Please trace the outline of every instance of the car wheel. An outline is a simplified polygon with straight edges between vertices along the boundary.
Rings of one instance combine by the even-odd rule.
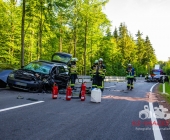
[[[59,89],[67,89],[68,85],[63,85],[65,86],[60,86]]]
[[[6,86],[7,84],[1,80],[0,81],[0,88],[6,88]]]
[[[11,85],[13,84],[8,84],[8,87],[12,90],[16,89]]]
[[[69,81],[70,83],[69,79],[68,82],[67,80],[64,86],[61,87],[65,89],[70,85]]]
[[[9,86],[10,90],[14,90],[15,88],[11,86]]]
[[[162,83],[163,83],[163,80],[161,79],[157,82]]]

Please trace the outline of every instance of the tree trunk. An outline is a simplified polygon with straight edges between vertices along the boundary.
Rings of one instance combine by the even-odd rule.
[[[77,38],[77,34],[76,36],[77,32],[77,28],[75,24],[74,35],[74,57],[76,57],[76,48]]]
[[[43,13],[42,8],[43,5],[42,0],[41,1],[41,13],[40,22],[40,26],[39,39],[39,58],[43,57],[42,56],[42,11]]]
[[[76,57],[76,50],[77,36],[77,14],[73,15],[75,16],[76,20],[74,27],[74,57]],[[77,10],[77,1],[75,0],[75,7]],[[76,10],[76,12],[77,12],[77,11]]]
[[[59,45],[59,52],[62,52],[62,38],[61,33],[62,35],[62,29],[60,27],[60,32]]]
[[[60,35],[59,40],[59,52],[62,52],[62,14],[61,12],[60,21],[60,27],[59,31]]]
[[[25,0],[23,0],[23,4],[22,17],[22,23],[21,36],[21,69],[24,65],[24,38],[25,36],[24,29],[25,15]]]
[[[92,58],[93,45],[92,35],[92,31],[91,33],[91,59],[90,57],[91,61],[90,59],[91,63],[91,67],[93,65]]]
[[[12,64],[12,59],[14,56],[14,49],[15,43],[14,42],[14,38],[15,30],[14,32],[15,28],[14,29],[15,24],[13,22],[14,18],[15,4],[14,0],[12,3],[11,17],[11,36],[10,40],[11,44],[10,57],[10,64]]]
[[[32,38],[33,40],[34,31],[31,31],[30,36],[30,40],[29,53],[29,58],[28,59],[30,63],[32,60],[32,50],[33,46],[33,42]]]
[[[84,75],[86,75],[86,58],[87,44],[87,32],[88,22],[86,18],[85,27],[85,36],[84,49]]]

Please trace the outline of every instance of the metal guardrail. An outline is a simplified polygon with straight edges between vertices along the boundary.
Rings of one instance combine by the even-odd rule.
[[[104,82],[105,80],[106,82],[109,81],[122,81],[120,82],[126,81],[126,77],[120,76],[105,76]],[[76,83],[89,82],[91,82],[91,76],[84,75],[83,77],[83,75],[79,75],[77,81],[76,79]],[[136,80],[143,80],[146,78],[142,77],[136,77]]]
[[[126,81],[126,77],[118,76],[106,76],[104,80],[105,81]]]

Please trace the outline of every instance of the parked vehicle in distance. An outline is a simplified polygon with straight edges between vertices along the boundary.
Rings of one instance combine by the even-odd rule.
[[[169,78],[167,74],[166,76],[162,69],[160,69],[159,65],[155,65],[155,68],[152,70],[150,75],[146,78],[145,78],[147,82],[161,82],[162,84],[163,80],[165,82],[169,82]]]
[[[149,75],[148,77],[149,78],[145,80],[148,82],[158,82],[163,83],[163,81],[165,82],[169,82],[169,78],[168,75],[157,75],[153,76]],[[164,76],[164,80],[163,79]]]

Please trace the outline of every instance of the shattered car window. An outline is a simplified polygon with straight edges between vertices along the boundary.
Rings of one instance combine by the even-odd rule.
[[[31,70],[35,72],[46,74],[49,74],[52,67],[52,66],[45,64],[47,63],[39,62],[33,62],[29,64],[22,69],[24,69]]]

